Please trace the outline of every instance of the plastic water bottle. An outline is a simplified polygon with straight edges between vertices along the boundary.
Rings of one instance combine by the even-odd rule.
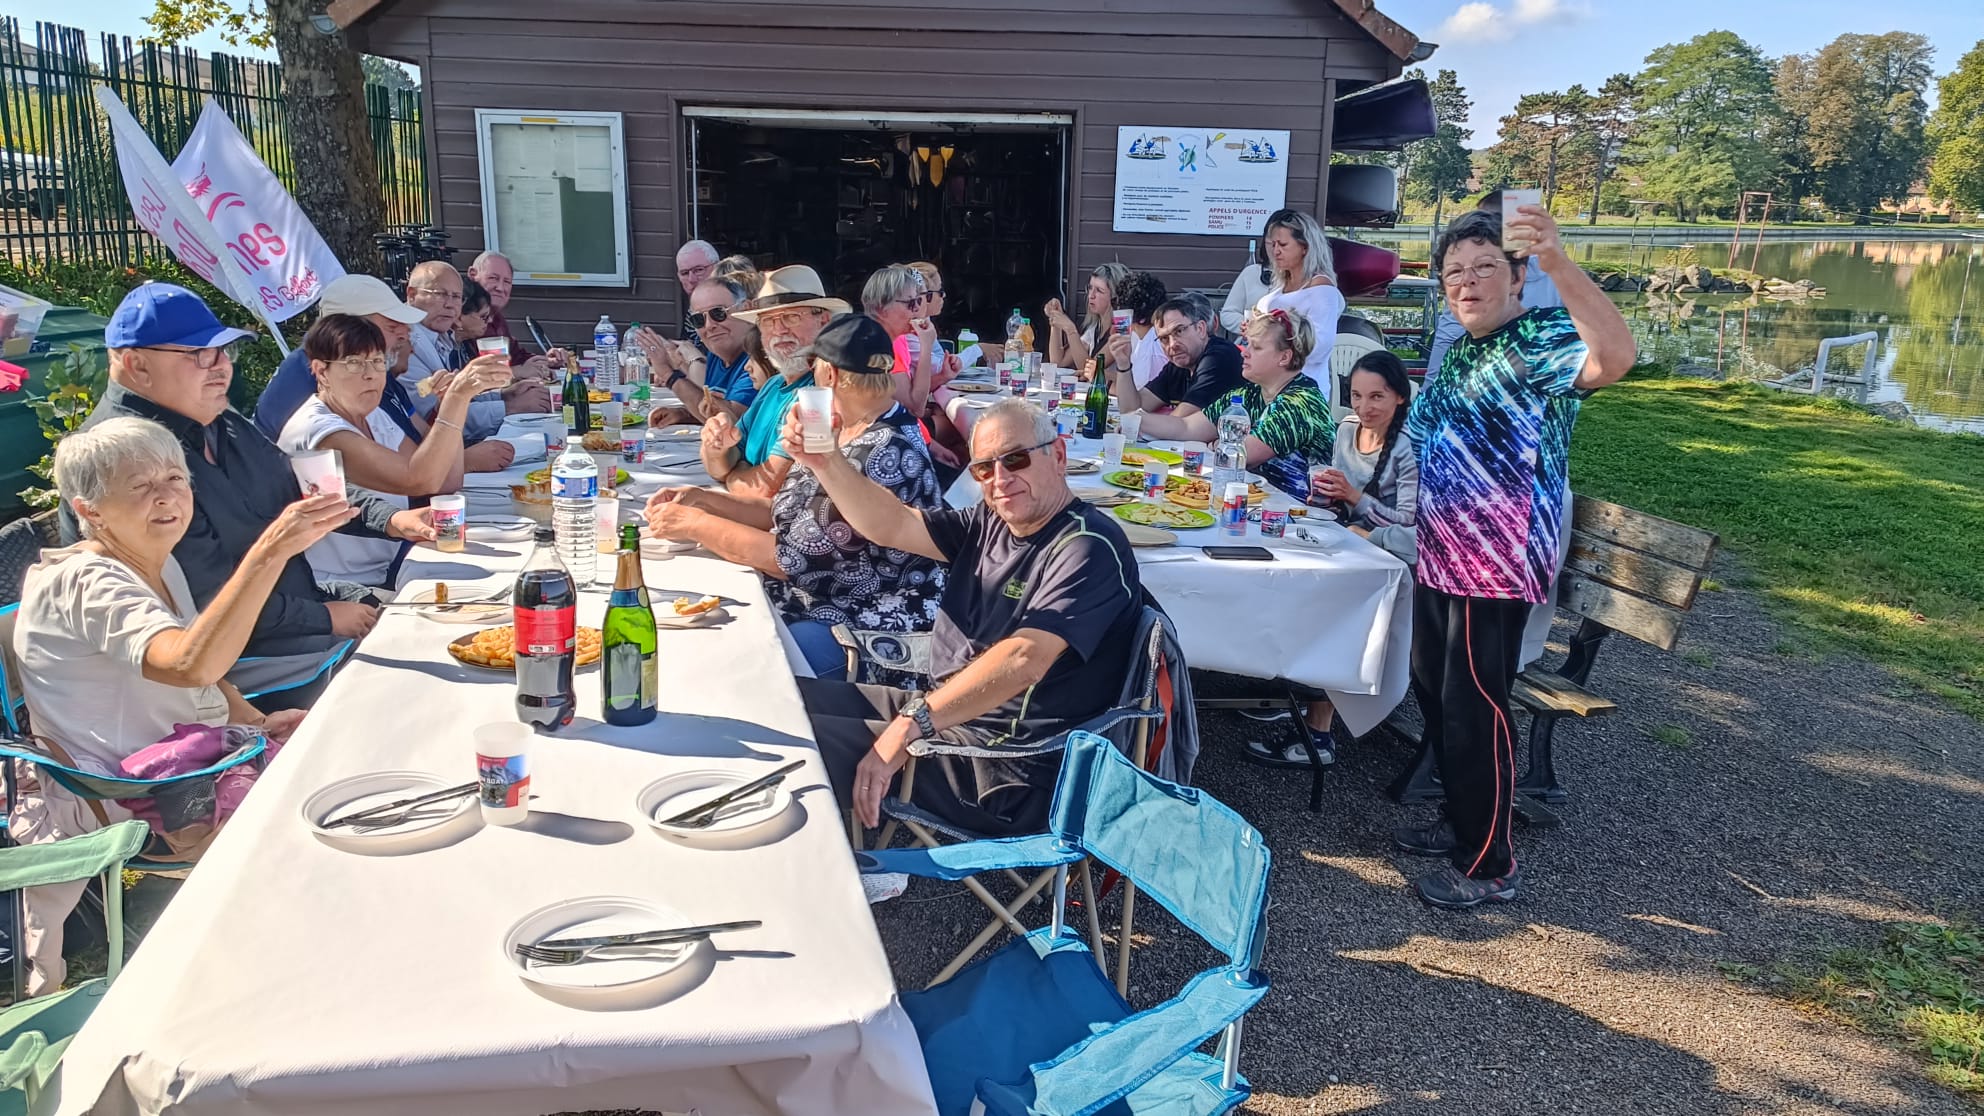
[[[1015,306],[1006,322],[1006,359],[1015,359],[1015,350],[1028,321],[1019,308]]]
[[[1251,419],[1242,404],[1240,395],[1237,391],[1229,397],[1227,406],[1218,419],[1215,461],[1211,484],[1212,491],[1223,492],[1225,484],[1245,481],[1246,465],[1245,439],[1251,430]]]
[[[620,383],[619,368],[619,338],[615,327],[608,315],[603,315],[595,327],[594,348],[597,353],[594,384],[600,390],[610,390]]]
[[[597,551],[595,506],[598,489],[598,469],[592,456],[582,448],[581,439],[574,437],[568,441],[568,449],[554,462],[552,480],[553,524],[558,555],[578,585],[588,585],[594,577]]]

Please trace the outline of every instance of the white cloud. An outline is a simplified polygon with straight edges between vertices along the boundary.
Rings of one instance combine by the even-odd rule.
[[[1487,0],[1467,0],[1440,26],[1439,33],[1443,42],[1493,42],[1507,40],[1522,26],[1573,22],[1584,18],[1589,10],[1574,0],[1512,0],[1506,9]]]
[[[1509,37],[1512,29],[1497,8],[1484,0],[1471,0],[1458,8],[1441,26],[1439,33],[1441,42],[1484,41],[1499,41]],[[1534,2],[1534,0],[1520,0],[1520,2]]]

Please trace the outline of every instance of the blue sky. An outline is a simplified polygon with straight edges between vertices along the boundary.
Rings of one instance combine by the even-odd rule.
[[[1984,5],[1975,0],[1739,0],[1378,0],[1379,9],[1424,39],[1442,44],[1426,69],[1454,68],[1474,101],[1472,147],[1492,144],[1499,118],[1510,111],[1520,93],[1564,88],[1580,82],[1593,90],[1613,73],[1638,71],[1653,48],[1717,29],[1733,31],[1772,57],[1813,51],[1840,34],[1910,31],[1926,35],[1937,50],[1934,62],[1937,77],[1949,71],[1984,35]]]
[[[1652,48],[1716,29],[1732,30],[1772,56],[1815,50],[1839,34],[1908,30],[1924,34],[1937,46],[1936,71],[1945,74],[1984,34],[1979,0],[1701,0],[1378,0],[1381,10],[1422,37],[1442,44],[1427,68],[1454,68],[1475,101],[1473,147],[1492,143],[1498,120],[1523,92],[1562,88],[1581,82],[1593,89],[1612,73],[1637,71]],[[62,0],[61,20],[88,30],[142,35],[151,0]],[[0,11],[27,19],[42,4],[0,0]],[[206,49],[223,48],[217,37],[208,34],[194,44]]]

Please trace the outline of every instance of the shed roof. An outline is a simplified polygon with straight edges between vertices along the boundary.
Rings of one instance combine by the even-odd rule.
[[[1417,36],[1378,10],[1373,0],[1328,0],[1339,10],[1401,61],[1412,61],[1421,41]],[[334,0],[327,6],[327,14],[342,28],[346,28],[392,5],[396,0]]]

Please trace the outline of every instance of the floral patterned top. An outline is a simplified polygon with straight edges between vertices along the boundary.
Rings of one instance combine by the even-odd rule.
[[[810,620],[868,631],[928,631],[935,620],[945,581],[943,567],[928,558],[871,544],[849,526],[811,471],[796,463],[772,503],[776,559],[787,579],[766,579],[768,595],[788,621]],[[890,490],[907,506],[928,510],[942,507],[941,486],[914,417],[897,404],[839,449],[849,462],[870,479]]]

